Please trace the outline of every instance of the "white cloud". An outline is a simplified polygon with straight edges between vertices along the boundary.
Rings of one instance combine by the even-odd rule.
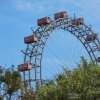
[[[27,10],[33,10],[33,6],[32,6],[31,2],[24,0],[14,0],[13,3],[14,8],[21,11],[27,11],[25,10],[29,11]]]
[[[43,12],[45,10],[45,6],[44,5],[37,1],[34,2],[30,0],[13,0],[12,3],[14,8],[19,11],[28,11],[37,12],[38,13],[39,12]]]

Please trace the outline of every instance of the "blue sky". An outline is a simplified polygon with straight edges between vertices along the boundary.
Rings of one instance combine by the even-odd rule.
[[[25,49],[26,46],[25,45],[23,41],[23,37],[31,34],[31,32],[30,27],[37,27],[36,23],[37,19],[48,15],[51,15],[57,12],[63,11],[67,11],[69,15],[75,13],[77,17],[84,17],[85,21],[86,24],[87,22],[87,25],[92,25],[92,28],[95,32],[100,33],[100,0],[0,0],[0,65],[5,66],[6,63],[6,66],[11,66],[9,65],[13,64],[17,66],[18,64],[23,62],[23,56],[20,50]]]

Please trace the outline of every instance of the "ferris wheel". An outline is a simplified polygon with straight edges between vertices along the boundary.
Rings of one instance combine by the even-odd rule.
[[[62,67],[68,67],[68,65],[70,69],[73,69],[76,65],[74,64],[78,63],[79,60],[81,56],[87,57],[88,60],[93,62],[95,63],[99,63],[100,61],[100,43],[98,34],[92,31],[91,27],[86,25],[83,18],[76,18],[75,16],[69,17],[66,11],[64,11],[59,13],[54,14],[54,18],[52,19],[49,17],[45,17],[38,20],[37,21],[38,28],[35,31],[32,27],[32,35],[25,37],[24,38],[24,42],[26,45],[27,46],[25,50],[22,51],[24,55],[24,64],[20,64],[18,67],[19,71],[22,72],[23,76],[23,81],[29,83],[29,88],[31,88],[35,86],[37,87],[37,83],[41,83],[40,84],[45,80],[47,80],[53,76],[61,72],[62,72]]]

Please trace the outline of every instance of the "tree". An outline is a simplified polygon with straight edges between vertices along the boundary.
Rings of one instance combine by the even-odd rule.
[[[55,84],[51,84],[43,86],[39,91],[38,90],[37,96],[39,100],[100,100],[100,67],[96,64],[90,62],[89,64],[82,56],[81,60],[82,59],[81,63],[76,66],[78,67],[72,70],[64,69],[64,73],[57,76]]]
[[[0,96],[0,100],[3,100],[3,98],[4,97]]]
[[[10,69],[5,70],[2,68],[0,68],[0,82],[1,88],[0,86],[2,93],[3,97],[7,96],[9,100],[11,100],[11,96],[15,93],[19,91],[18,90],[22,88],[22,83],[21,76],[19,72],[13,69],[9,70]]]
[[[37,100],[34,98],[36,98],[36,94],[35,93],[32,89],[28,89],[28,88],[24,91],[22,91],[21,96],[21,100]]]

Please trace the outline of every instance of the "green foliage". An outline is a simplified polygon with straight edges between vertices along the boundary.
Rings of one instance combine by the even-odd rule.
[[[38,96],[39,100],[66,100],[67,97],[68,99],[68,95],[67,91],[64,91],[63,88],[62,88],[58,85],[50,85],[48,86],[44,86],[40,91],[39,89]],[[65,92],[67,93],[64,93]]]
[[[64,74],[61,74],[57,76],[55,84],[51,84],[43,86],[38,92],[37,94],[38,100],[100,100],[100,67],[96,64],[90,62],[89,64],[83,57],[81,58],[82,60],[81,64],[78,64],[76,69],[70,70],[64,69]]]
[[[0,68],[0,77],[2,75],[3,71],[1,65]]]
[[[35,97],[36,99],[35,95],[36,96],[35,92],[31,89],[25,89],[25,91],[22,91],[21,98],[21,100],[36,100]]]
[[[28,82],[24,82],[23,88],[27,89],[28,87]]]
[[[22,83],[21,76],[19,72],[14,70],[3,70],[1,67],[0,71],[1,69],[0,73],[1,72],[0,76],[0,80],[2,92],[4,96],[8,96],[9,98],[9,100],[10,100],[11,97],[13,93],[17,92],[18,90],[22,88]]]

